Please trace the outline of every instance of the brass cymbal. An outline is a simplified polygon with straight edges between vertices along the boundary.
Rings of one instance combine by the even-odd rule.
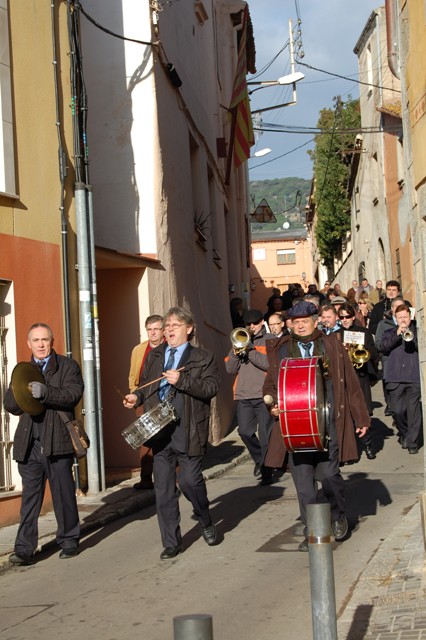
[[[41,414],[44,410],[44,406],[37,399],[33,397],[28,383],[35,381],[45,383],[44,377],[38,367],[28,362],[20,362],[13,368],[11,379],[11,386],[16,402],[23,411],[33,416]]]

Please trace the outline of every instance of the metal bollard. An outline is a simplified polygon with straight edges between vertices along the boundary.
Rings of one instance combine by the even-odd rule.
[[[208,614],[195,614],[191,615],[186,615],[178,616],[173,619],[174,633],[174,640],[213,640],[213,633],[212,616]]]
[[[333,552],[331,542],[331,521],[329,504],[313,504],[307,506],[307,525],[309,545],[309,555],[313,635],[313,640],[337,640],[337,630],[334,573],[333,560]]]

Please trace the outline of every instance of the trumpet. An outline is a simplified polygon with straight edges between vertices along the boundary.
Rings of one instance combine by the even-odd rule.
[[[251,339],[249,331],[241,327],[237,327],[231,332],[230,337],[231,342],[233,347],[234,354],[237,355],[244,354],[249,346]]]
[[[413,331],[408,328],[405,328],[401,333],[402,340],[403,340],[406,342],[410,342],[414,339],[414,335]]]
[[[364,347],[358,344],[349,344],[347,348],[348,348],[348,356],[354,367],[354,368],[359,369],[369,360],[371,355],[369,351]]]

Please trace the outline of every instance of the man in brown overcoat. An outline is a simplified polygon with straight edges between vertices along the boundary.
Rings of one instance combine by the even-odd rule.
[[[308,302],[302,301],[287,312],[292,320],[292,333],[281,338],[267,341],[266,345],[269,365],[263,390],[264,394],[272,397],[271,414],[278,418],[280,414],[278,406],[278,379],[281,361],[285,358],[297,358],[321,356],[325,365],[325,386],[328,406],[326,432],[328,450],[310,452],[298,451],[289,455],[289,463],[298,496],[301,518],[305,528],[305,539],[299,546],[299,551],[308,551],[308,544],[306,533],[306,504],[317,503],[317,482],[321,483],[324,496],[330,504],[333,534],[336,540],[343,540],[349,531],[345,513],[344,483],[340,471],[340,464],[359,459],[356,436],[363,437],[370,426],[370,419],[358,380],[343,344],[332,335],[327,336],[317,329],[318,316],[316,307]],[[269,466],[277,468],[282,467],[287,453],[280,428],[280,424],[277,419],[273,426],[265,463]]]

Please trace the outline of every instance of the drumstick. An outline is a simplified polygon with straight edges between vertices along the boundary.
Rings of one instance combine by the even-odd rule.
[[[162,377],[158,377],[158,378],[146,383],[143,385],[138,387],[137,390],[142,389],[163,379],[164,379],[164,376],[160,376]],[[186,368],[183,366],[175,370],[178,371],[178,372],[183,370]]]
[[[114,390],[119,394],[122,399],[126,398],[125,397],[125,395],[115,386],[114,385]]]

